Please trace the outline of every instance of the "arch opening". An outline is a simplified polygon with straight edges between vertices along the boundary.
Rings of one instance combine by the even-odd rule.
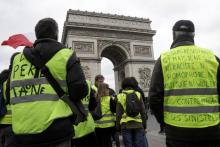
[[[125,51],[120,47],[115,45],[111,45],[103,49],[100,55],[101,55],[102,59],[103,58],[101,62],[102,63],[101,70],[104,76],[108,79],[105,81],[112,84],[113,83],[116,85],[114,86],[117,93],[121,86],[121,83],[125,77],[126,76],[125,69],[124,60],[125,62],[127,58],[128,60],[128,57]],[[113,65],[111,66],[109,66],[109,63],[105,65],[104,65],[106,62],[106,58],[110,60],[109,62],[111,61]],[[107,81],[110,79],[114,80],[114,82],[110,81]],[[114,70],[111,70],[112,69]],[[109,72],[106,72],[107,71]]]
[[[101,57],[103,57],[107,58],[113,63],[114,67],[116,67],[122,63],[128,58],[124,50],[119,47],[115,45],[111,45],[113,46],[109,46],[105,48],[104,49],[101,53]]]
[[[103,57],[101,61],[101,74],[104,75],[105,79],[105,82],[109,84],[109,87],[115,90],[115,79],[114,70],[113,72],[114,67],[113,63],[107,58]]]

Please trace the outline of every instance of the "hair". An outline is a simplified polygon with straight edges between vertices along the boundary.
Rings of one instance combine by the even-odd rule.
[[[115,91],[111,88],[109,88],[109,95],[111,96],[115,96]]]
[[[129,77],[133,80],[133,84],[136,86],[138,86],[138,82],[135,77]]]
[[[105,83],[101,83],[98,87],[97,97],[99,101],[101,98],[101,97],[105,96],[109,96],[109,85]]]
[[[48,38],[58,40],[58,25],[56,21],[54,19],[50,18],[46,18],[42,19],[36,24],[35,29],[35,34],[37,39]]]
[[[137,82],[135,78],[134,77],[126,77],[122,82],[122,86],[121,84],[123,90],[124,89],[133,89],[137,86],[136,82]],[[134,80],[135,79],[135,82]]]
[[[100,79],[104,79],[104,76],[100,74],[95,76],[95,81],[98,81]]]

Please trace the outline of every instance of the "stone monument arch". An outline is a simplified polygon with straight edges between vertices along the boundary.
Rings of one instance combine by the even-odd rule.
[[[67,46],[73,48],[76,52],[78,57],[80,57],[82,67],[84,71],[86,78],[94,82],[94,78],[96,75],[101,73],[101,61],[102,57],[106,57],[112,62],[114,66],[115,86],[117,92],[120,88],[121,82],[125,77],[134,76],[137,80],[145,92],[147,93],[149,89],[150,78],[155,61],[153,51],[153,41],[152,37],[155,35],[156,31],[152,30],[150,25],[151,21],[149,19],[125,16],[91,12],[75,10],[68,10],[66,18],[64,25],[62,37],[62,42]]]

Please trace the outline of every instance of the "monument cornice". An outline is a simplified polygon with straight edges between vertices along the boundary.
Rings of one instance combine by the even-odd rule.
[[[133,21],[140,22],[151,23],[151,21],[147,18],[141,18],[128,16],[120,15],[113,14],[103,13],[91,12],[85,11],[75,10],[69,9],[68,14],[71,14],[85,16],[90,16],[101,17],[106,18],[117,19],[124,20]]]
[[[66,39],[68,35],[85,36],[101,37],[108,38],[129,39],[127,40],[137,40],[152,41],[152,36],[154,35],[154,31],[153,33],[133,32],[117,30],[111,30],[96,28],[98,29],[92,28],[94,29],[88,28],[84,28],[76,27],[70,26],[72,27],[65,27],[63,31],[62,38],[62,43],[66,44]],[[72,31],[74,32],[71,32]]]
[[[66,39],[67,35],[69,32],[69,30],[80,29],[87,29],[101,31],[110,31],[131,33],[135,33],[143,35],[147,35],[151,37],[156,34],[156,31],[151,29],[150,25],[151,21],[147,18],[143,18],[133,17],[121,15],[110,14],[93,12],[74,10],[69,9],[67,13],[66,20],[64,24],[62,40],[63,43],[66,43]]]

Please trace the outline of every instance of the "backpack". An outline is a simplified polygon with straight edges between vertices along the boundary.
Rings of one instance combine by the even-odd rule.
[[[3,88],[4,84],[3,86],[4,82],[8,79],[9,74],[9,70],[4,70],[0,75],[0,117],[3,117],[7,112],[6,103],[7,99],[6,101],[4,97],[4,92]]]
[[[141,109],[140,100],[139,101],[138,97],[135,92],[131,93],[128,94],[126,93],[125,92],[126,96],[126,112],[127,116],[131,117],[135,117],[140,113]]]

